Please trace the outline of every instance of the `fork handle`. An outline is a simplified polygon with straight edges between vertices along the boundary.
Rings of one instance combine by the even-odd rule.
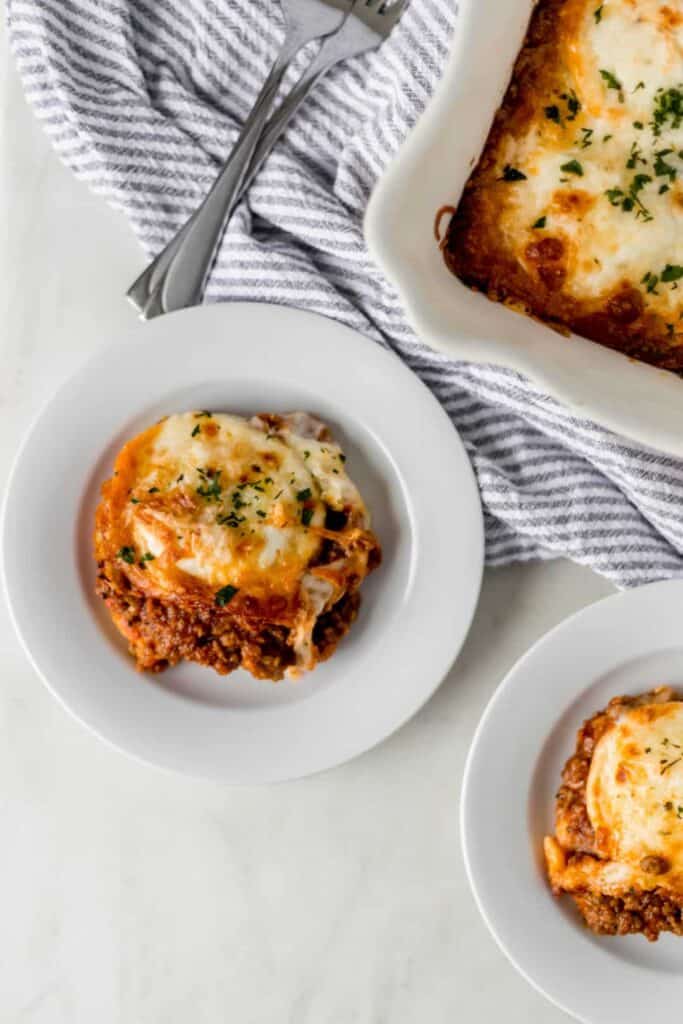
[[[239,189],[287,68],[298,48],[293,45],[283,49],[276,60],[243,127],[238,140],[229,158],[202,203],[184,227],[136,280],[127,293],[128,298],[143,313],[153,293],[161,287],[172,303],[170,310],[200,303],[205,282],[227,223],[230,197]],[[175,260],[181,256],[181,249],[186,255],[176,269],[187,275],[183,280],[176,271]]]
[[[190,305],[200,302],[206,280],[227,225],[236,207],[288,125],[316,84],[332,66],[342,60],[342,56],[331,57],[330,52],[325,45],[269,121],[253,149],[252,161],[230,180],[225,176],[225,188],[215,204],[203,204],[135,283],[128,294],[146,320],[182,307],[179,302]],[[199,270],[204,267],[199,294],[190,301],[184,301],[189,282],[197,283]],[[139,303],[133,293],[139,288],[141,294]],[[232,165],[232,156],[228,166]]]

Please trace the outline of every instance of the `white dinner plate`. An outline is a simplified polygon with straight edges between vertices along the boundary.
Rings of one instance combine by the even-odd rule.
[[[545,636],[515,666],[492,698],[476,731],[466,765],[461,804],[461,831],[467,872],[479,909],[499,946],[525,978],[556,1005],[587,1024],[625,1024],[669,1018],[683,991],[683,938],[664,933],[655,944],[641,936],[597,937],[583,925],[569,897],[553,898],[545,875],[542,847],[543,836],[553,833],[555,796],[564,764],[574,750],[577,730],[583,722],[617,695],[634,695],[668,683],[683,689],[682,581],[667,581],[610,597],[581,611]]]
[[[535,381],[542,390],[570,406],[578,413],[637,441],[683,457],[683,435],[680,412],[683,399],[683,380],[676,375],[636,361],[574,334],[569,340],[546,326],[470,290],[448,270],[434,236],[435,213],[445,204],[457,205],[464,186],[479,155],[505,91],[530,18],[534,0],[460,0],[450,54],[434,96],[416,126],[378,182],[366,211],[365,235],[374,260],[399,293],[406,315],[422,341],[460,360],[496,364],[516,370]]]
[[[476,484],[465,450],[445,412],[418,378],[389,351],[332,321],[283,307],[240,303],[187,310],[138,328],[94,358],[56,394],[34,424],[17,458],[6,499],[2,542],[5,583],[14,622],[30,659],[49,688],[78,719],[117,747],[145,761],[198,776],[243,783],[269,782],[307,775],[345,761],[380,742],[414,714],[442,681],[465,639],[476,605],[483,566],[483,521]],[[111,473],[114,455],[124,441],[166,413],[199,408],[240,413],[307,410],[329,422],[347,453],[349,471],[367,501],[384,553],[383,565],[363,584],[361,616],[332,658],[298,682],[264,683],[239,670],[226,678],[197,665],[183,664],[154,677],[138,674],[101,601],[94,596],[93,517],[101,484]]]

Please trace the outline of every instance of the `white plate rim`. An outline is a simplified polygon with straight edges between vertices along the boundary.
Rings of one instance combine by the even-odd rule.
[[[28,636],[27,621],[18,614],[14,591],[17,582],[8,569],[8,525],[17,481],[22,471],[22,466],[37,433],[55,405],[71,389],[76,388],[97,366],[147,343],[154,344],[153,337],[168,329],[171,318],[134,328],[127,342],[118,339],[94,356],[56,390],[34,419],[20,447],[10,474],[0,519],[0,537],[2,544],[0,574],[11,618],[22,646],[37,673],[50,691],[74,717],[105,741],[142,762],[200,777],[241,784],[280,782],[326,770],[368,751],[406,723],[435,692],[457,656],[469,629],[477,604],[483,570],[483,517],[474,475],[462,443],[445,412],[421,381],[392,353],[344,325],[315,314],[277,305],[242,302],[201,307],[173,314],[174,323],[190,324],[195,335],[212,325],[224,329],[235,316],[252,318],[263,329],[270,316],[275,318],[278,326],[301,330],[303,324],[314,325],[319,337],[328,336],[348,346],[350,357],[360,356],[364,360],[363,373],[369,364],[387,369],[393,366],[393,375],[402,379],[412,397],[418,395],[431,416],[440,423],[441,438],[458,461],[458,485],[462,490],[463,507],[467,508],[469,588],[462,596],[457,627],[447,655],[442,656],[417,702],[379,734],[333,752],[321,763],[307,765],[305,770],[252,772],[248,775],[219,771],[196,770],[174,757],[149,756],[135,745],[110,736],[101,723],[95,724],[72,706],[54,679],[54,669],[48,668]],[[99,454],[96,450],[92,455],[94,464]]]
[[[612,1024],[629,1019],[634,1000],[647,999],[648,1013],[664,1012],[675,992],[680,993],[681,978],[634,964],[626,967],[611,944],[625,941],[617,937],[594,938],[586,929],[561,923],[563,915],[543,879],[545,893],[540,896],[545,922],[554,921],[534,946],[526,945],[521,933],[534,927],[539,916],[526,917],[523,924],[511,924],[509,894],[501,884],[492,900],[491,863],[484,864],[473,848],[481,847],[488,816],[475,813],[482,802],[482,762],[489,755],[494,732],[499,742],[502,709],[512,701],[524,713],[531,699],[529,675],[558,662],[556,648],[564,642],[576,650],[581,641],[597,635],[603,639],[603,647],[589,660],[591,678],[603,677],[620,665],[653,654],[656,649],[683,648],[674,609],[683,599],[683,580],[673,579],[608,596],[569,616],[539,639],[513,666],[491,697],[475,730],[465,763],[459,809],[461,844],[465,869],[475,903],[495,943],[520,975],[538,992],[570,1016],[586,1024]],[[524,807],[520,829],[526,830],[531,787],[537,763],[557,721],[581,692],[563,679],[558,691],[555,679],[548,694],[552,707],[540,714],[547,724],[541,732],[533,728],[533,747],[520,756],[522,780],[512,786],[514,798],[504,784],[500,803],[511,800]],[[547,937],[561,935],[571,948],[570,957]],[[642,628],[623,629],[625,615],[642,624]],[[527,836],[524,842],[529,871],[534,857]],[[619,653],[609,649],[610,640],[619,637]],[[554,956],[565,963],[564,969],[550,962]],[[657,983],[644,988],[644,979],[654,977]],[[502,756],[509,752],[509,744],[502,743]],[[545,950],[551,952],[538,967]],[[519,742],[529,739],[518,732]],[[533,697],[538,706],[539,696],[536,690]],[[582,720],[575,721],[575,732]]]

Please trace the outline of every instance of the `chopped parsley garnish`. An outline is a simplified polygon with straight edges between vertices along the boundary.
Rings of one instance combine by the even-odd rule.
[[[664,775],[670,769],[683,760],[683,755],[677,758],[668,762],[659,762],[663,764],[663,766],[660,770],[660,775]]]
[[[305,450],[303,454],[304,454],[304,459],[308,459],[309,458],[311,453],[310,452],[309,450]]]
[[[200,426],[201,425],[197,424],[191,433],[191,437],[194,437],[198,435],[200,431]]]
[[[635,169],[638,163],[645,164],[647,163],[646,159],[643,157],[642,152],[637,142],[633,142],[631,148],[629,157],[626,163],[627,169]]]
[[[593,13],[594,15],[595,23],[597,24],[601,23],[604,6],[604,4],[600,4],[600,6],[595,9]]]
[[[230,513],[218,515],[216,521],[218,525],[224,525],[233,528],[237,528],[244,522],[246,517],[238,515],[236,512],[231,510]]]
[[[647,293],[658,294],[656,290],[659,280],[659,276],[648,271],[641,280],[641,284],[645,284]]]
[[[307,488],[298,491],[296,495],[297,501],[303,502],[307,501],[311,498],[312,494],[311,489],[307,487]]]
[[[575,159],[573,159],[560,166],[561,170],[567,173],[570,173],[579,176],[583,176],[583,168],[580,162]]]
[[[661,88],[657,91],[651,127],[655,136],[659,136],[663,128],[669,123],[669,127],[674,131],[681,127],[683,120],[683,88],[672,88],[665,89]]]
[[[664,158],[673,153],[673,149],[658,150],[655,155],[654,168],[655,175],[659,177],[668,177],[671,182],[675,181],[677,176],[677,170],[674,166],[667,162]]]
[[[176,483],[177,483],[181,482],[184,478],[184,474],[181,473],[176,479]]]
[[[661,280],[663,283],[676,282],[683,277],[683,266],[667,264],[661,273]]]
[[[141,561],[144,562],[148,562],[154,560],[156,556],[149,552],[146,552],[142,557]]]
[[[209,411],[204,410],[197,413],[195,413],[195,418],[197,419],[205,417],[207,418],[211,418],[213,414]]]
[[[503,173],[499,179],[508,182],[516,182],[524,180],[528,180],[526,174],[514,167],[508,164],[506,164],[503,169]]]
[[[117,557],[126,563],[130,565],[134,564],[135,560],[135,549],[130,546],[124,546],[117,552]]]
[[[585,128],[580,129],[584,138],[580,142],[581,148],[585,149],[592,145],[592,137],[594,133],[594,129]]]
[[[136,504],[140,503],[140,499],[136,499],[138,498],[131,497],[130,500],[131,503]]]
[[[301,521],[304,526],[308,526],[311,522],[313,515],[313,508],[303,507],[301,514]]]
[[[562,123],[561,122],[561,118],[559,106],[555,105],[549,105],[544,108],[545,117],[550,120],[558,124]]]
[[[151,494],[157,493],[159,492],[159,488],[155,486],[148,489],[148,493]]]
[[[567,121],[574,121],[581,109],[581,104],[575,92],[572,90],[568,93],[562,93],[560,98],[566,101],[568,111]]]
[[[600,75],[605,82],[608,89],[617,91],[619,95],[619,100],[622,104],[624,101],[623,86],[615,74],[605,69],[600,69],[599,71]]]
[[[258,509],[260,510],[256,510],[256,515],[261,518],[266,518],[267,516],[266,512],[262,510]]]
[[[620,188],[611,188],[605,193],[612,206],[619,207],[625,212],[636,210],[636,218],[642,218],[645,222],[653,219],[652,215],[642,202],[638,194],[653,180],[649,175],[641,173],[635,175],[626,193]]]
[[[203,497],[208,501],[219,500],[221,495],[220,477],[222,472],[221,470],[206,470],[199,468],[197,470],[203,482],[200,486],[196,488],[196,493]]]
[[[215,602],[219,607],[223,607],[230,603],[238,592],[238,589],[231,585],[226,585],[215,593]]]
[[[546,226],[547,220],[546,216],[542,216],[536,220],[532,226],[532,230],[540,229],[544,229]]]

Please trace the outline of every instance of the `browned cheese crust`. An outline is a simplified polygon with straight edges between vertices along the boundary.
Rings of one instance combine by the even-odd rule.
[[[564,768],[556,806],[556,838],[566,855],[568,867],[586,855],[600,859],[599,845],[588,815],[586,803],[586,788],[594,751],[601,737],[624,709],[640,705],[679,699],[668,687],[635,698],[615,697],[607,707],[586,721],[578,731],[575,754],[568,760]],[[593,932],[603,935],[622,935],[641,932],[650,941],[656,940],[662,931],[683,935],[683,898],[677,898],[663,888],[646,892],[634,891],[619,897],[587,890],[570,894],[586,924]]]
[[[673,324],[656,308],[640,274],[625,277],[604,292],[576,294],[570,285],[571,272],[592,253],[578,250],[572,238],[558,226],[558,218],[540,218],[540,225],[523,225],[512,242],[502,218],[513,191],[526,184],[503,178],[512,142],[527,135],[531,125],[537,125],[539,134],[552,136],[550,145],[573,144],[585,121],[583,111],[568,116],[566,100],[580,89],[566,58],[570,34],[577,32],[589,4],[591,14],[598,5],[588,0],[541,0],[536,7],[506,95],[494,121],[482,155],[465,188],[441,248],[449,269],[469,287],[547,324],[565,334],[571,331],[651,365],[683,373],[683,348],[677,324]],[[555,194],[554,210],[581,220],[594,203],[608,203],[604,194],[593,196],[584,190],[582,178],[568,176]],[[546,110],[555,103],[561,111],[562,124],[549,123]]]

